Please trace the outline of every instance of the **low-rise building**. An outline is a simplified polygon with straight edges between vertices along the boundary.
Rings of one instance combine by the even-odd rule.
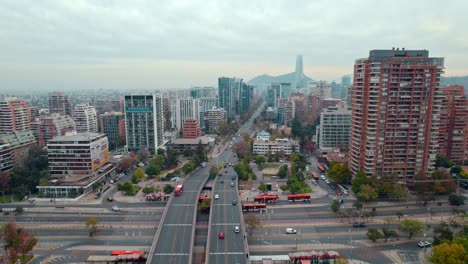
[[[215,139],[210,137],[204,136],[200,136],[202,137],[194,138],[180,138],[172,140],[170,144],[174,149],[175,150],[180,152],[178,153],[183,153],[189,151],[195,151],[199,144],[201,144],[204,148],[214,146],[215,140]]]
[[[114,175],[115,165],[110,163],[107,137],[103,134],[93,133],[81,133],[76,135],[60,136],[50,140],[47,146],[49,165],[49,171],[52,179],[47,186],[37,186],[41,197],[68,198],[77,198],[93,190],[93,185],[97,183],[100,186],[108,178]]]
[[[274,141],[263,142],[265,141],[256,140],[253,145],[253,153],[259,155],[266,155],[269,153],[273,154],[276,153],[281,153],[288,156],[292,154],[294,152],[299,152],[299,145],[296,141],[288,139],[280,138],[279,138]]]
[[[220,123],[228,121],[227,120],[227,116],[226,111],[222,108],[218,108],[214,107],[211,109],[206,111],[204,119],[205,119],[205,125],[208,129],[208,131],[217,131],[219,127]]]

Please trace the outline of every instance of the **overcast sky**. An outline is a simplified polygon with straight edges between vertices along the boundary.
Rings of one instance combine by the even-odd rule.
[[[296,54],[303,54],[305,74],[314,79],[339,80],[341,75],[350,73],[355,59],[368,56],[368,50],[401,47],[408,49],[427,49],[433,57],[445,57],[446,76],[468,75],[468,1],[319,1],[315,0],[297,1],[256,1],[252,0],[223,1],[178,1],[172,0],[132,1],[91,1],[1,0],[0,8],[0,88],[23,90],[43,89],[52,90],[87,88],[187,88],[191,86],[216,85],[218,76],[235,76],[249,80],[259,74],[277,75],[294,71]]]

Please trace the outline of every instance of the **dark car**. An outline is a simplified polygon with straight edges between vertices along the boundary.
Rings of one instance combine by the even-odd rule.
[[[232,205],[237,205],[237,201],[235,200],[233,200],[232,203]]]
[[[360,227],[364,227],[367,225],[363,222],[354,222],[353,225],[353,227],[357,227],[355,228]]]

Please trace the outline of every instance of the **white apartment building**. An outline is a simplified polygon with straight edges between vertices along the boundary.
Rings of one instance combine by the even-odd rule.
[[[258,140],[255,141],[253,147],[253,153],[259,155],[265,155],[269,153],[273,154],[282,152],[286,155],[290,155],[294,152],[299,152],[299,145],[296,141],[288,139],[275,139],[275,141],[270,141],[266,142]]]
[[[79,133],[83,133],[87,132],[96,133],[98,132],[98,127],[97,116],[96,111],[94,107],[89,105],[90,104],[79,104],[75,106],[73,119],[74,119],[76,127],[76,131]]]
[[[346,102],[342,102],[335,106],[331,106],[325,109],[323,109],[320,115],[320,125],[317,126],[316,131],[318,145],[321,150],[325,150],[337,148],[348,149],[349,145],[351,124],[351,110],[347,106]]]

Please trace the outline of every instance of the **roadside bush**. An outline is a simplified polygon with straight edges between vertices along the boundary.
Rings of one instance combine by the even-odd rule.
[[[153,193],[154,189],[154,187],[149,185],[147,186],[145,186],[142,191],[145,195],[146,194]]]

